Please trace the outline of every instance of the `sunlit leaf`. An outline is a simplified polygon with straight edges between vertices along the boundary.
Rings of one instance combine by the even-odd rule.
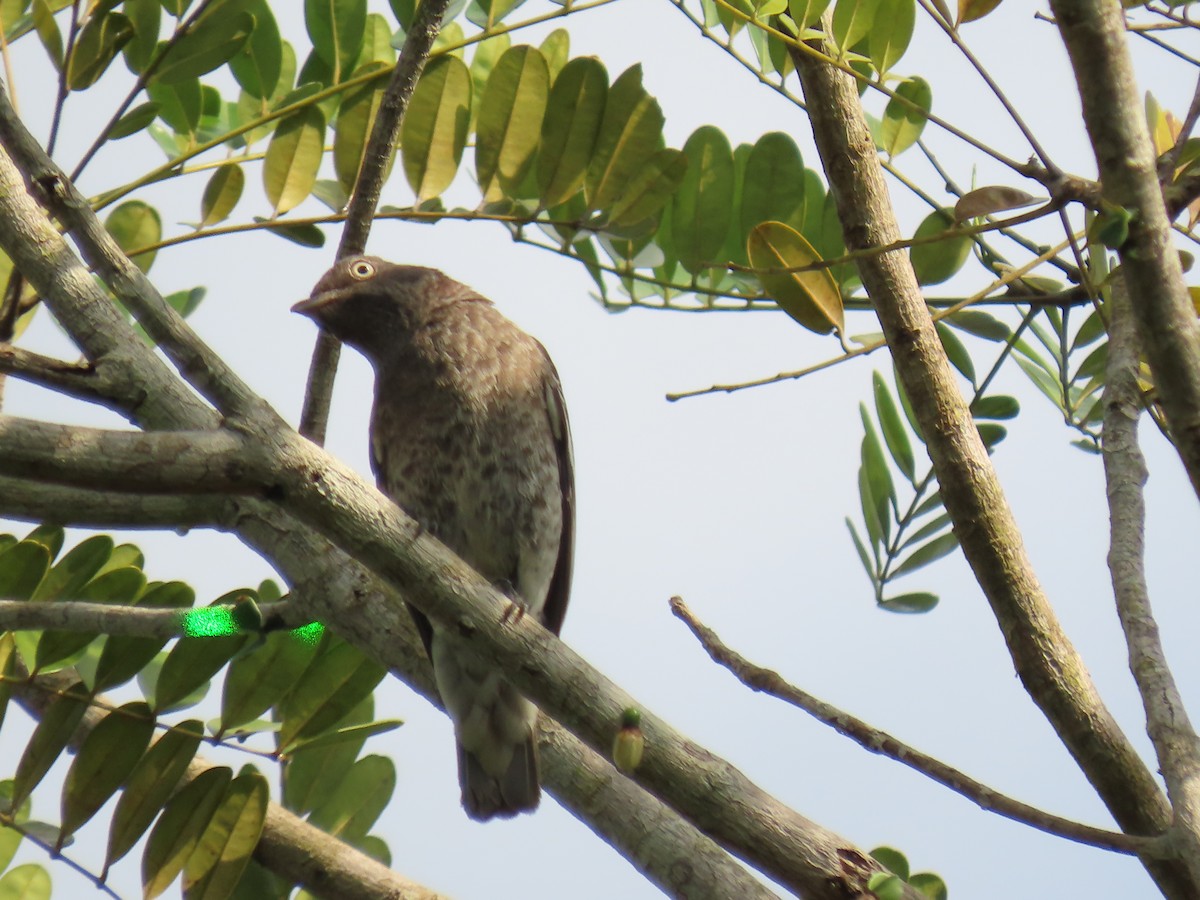
[[[641,65],[635,65],[622,73],[609,89],[603,117],[585,179],[585,193],[591,210],[607,210],[622,194],[641,168],[662,146],[662,128],[664,119],[660,106],[643,88]]]
[[[140,200],[125,201],[113,210],[105,220],[105,226],[122,250],[128,252],[158,243],[162,238],[162,229],[161,218],[155,208]],[[131,259],[144,273],[149,270],[156,256],[156,249],[131,257]]]
[[[75,91],[84,90],[99,80],[120,50],[134,35],[134,28],[128,17],[120,13],[108,11],[91,16],[80,32],[66,65],[66,83],[69,89]]]
[[[367,0],[305,0],[304,5],[306,25],[315,50],[328,65],[333,77],[333,83],[340,83],[354,69],[360,53],[366,25],[367,9]]]
[[[917,142],[927,122],[927,115],[932,106],[932,90],[928,82],[919,76],[914,76],[899,85],[886,107],[881,125],[881,150],[891,158],[897,156]]]
[[[12,805],[19,806],[29,797],[70,741],[88,706],[88,694],[81,682],[75,682],[56,697],[42,715],[17,765],[13,781]]]
[[[235,163],[229,163],[218,167],[210,178],[202,195],[200,227],[206,227],[222,221],[232,212],[243,192],[245,177],[241,166]]]
[[[217,900],[231,895],[247,865],[262,833],[269,801],[269,789],[265,777],[248,767],[231,782],[185,863],[183,873],[183,895],[186,900]]]
[[[247,10],[253,17],[254,27],[250,37],[229,61],[230,70],[243,90],[252,97],[263,99],[272,97],[280,84],[280,77],[283,71],[283,44],[277,22],[267,0],[250,0]]]
[[[958,10],[957,23],[962,24],[983,18],[999,6],[1002,0],[958,0]]]
[[[430,63],[417,84],[402,124],[400,139],[405,175],[416,195],[418,204],[439,195],[451,184],[458,169],[466,142],[471,102],[471,77],[467,66],[457,57],[443,56]]]
[[[204,75],[222,66],[242,50],[255,26],[255,18],[246,11],[231,17],[219,16],[204,16],[186,35],[171,47],[151,77],[151,82],[171,84]]]
[[[549,95],[536,166],[536,176],[542,207],[553,208],[564,202],[582,187],[604,114],[608,85],[606,69],[593,57],[579,57],[567,63],[554,83]]]
[[[921,222],[913,236],[916,242],[909,250],[911,263],[919,283],[925,285],[942,283],[955,275],[965,264],[970,255],[973,240],[970,235],[962,233],[955,228],[953,217],[949,210],[941,209],[931,213]]]
[[[792,228],[780,222],[765,222],[754,228],[748,240],[748,256],[765,291],[789,316],[808,329],[821,334],[844,329],[842,297],[832,276],[826,268],[800,272],[784,271],[790,268],[809,265],[822,261],[807,240]]]
[[[151,900],[163,893],[180,874],[217,808],[221,802],[232,779],[232,771],[226,767],[216,767],[204,771],[172,797],[150,833],[143,856],[142,864],[143,900]]]
[[[475,160],[478,180],[485,199],[496,199],[501,194],[511,197],[519,196],[520,186],[533,163],[539,142],[550,89],[549,69],[545,60],[538,49],[528,46],[516,46],[504,53],[493,68],[481,99],[478,113]]]
[[[367,82],[347,92],[341,104],[335,128],[333,152],[334,167],[339,183],[348,194],[354,187],[378,111],[382,101],[386,84],[382,79]],[[373,71],[382,72],[387,71],[387,64],[380,62],[371,62],[355,70],[354,77],[365,75]],[[385,174],[390,174],[392,164],[390,160]]]
[[[916,0],[880,0],[873,25],[867,37],[867,45],[872,64],[881,80],[904,54],[910,44],[915,26],[916,10]]]
[[[717,256],[726,239],[733,215],[734,169],[732,149],[724,133],[712,126],[703,126],[692,133],[683,148],[687,161],[687,170],[672,202],[672,232],[674,253],[686,270],[693,274],[723,262]]]
[[[267,197],[274,207],[274,215],[281,215],[305,200],[311,192],[323,154],[324,146],[325,118],[320,108],[306,107],[282,119],[269,143],[264,160],[263,175]]]

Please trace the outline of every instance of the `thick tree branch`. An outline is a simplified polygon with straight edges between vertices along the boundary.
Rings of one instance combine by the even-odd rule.
[[[0,244],[92,358],[118,359],[126,369],[130,416],[145,428],[176,429],[213,427],[217,419],[142,343],[95,284],[25,192],[23,180],[7,156],[0,151],[0,220],[13,223],[13,230],[0,233]],[[376,659],[411,677],[415,659],[424,657],[414,641],[403,645],[396,637],[412,633],[412,625],[393,589],[376,580],[366,569],[264,501],[237,500],[237,532],[287,573],[293,587],[309,586],[295,594],[308,599],[305,614],[336,624],[339,632]],[[736,845],[759,867],[778,870],[775,878],[815,885],[812,898],[844,898],[878,868],[863,852],[819,829],[805,831],[805,820],[786,810],[782,817],[791,827],[780,831],[771,817],[771,809],[759,810],[724,791],[729,806],[708,800],[709,817],[734,818],[734,810],[753,810],[754,820],[712,829],[717,837],[731,828],[741,833]],[[692,896],[742,896],[726,887],[744,876],[743,870],[690,827],[656,831],[657,854],[646,855],[643,822],[653,821],[654,799],[637,790],[628,801],[627,814],[639,824],[625,829],[617,816],[589,821],[640,870],[662,887],[674,884],[677,872],[703,857],[710,865],[692,870],[696,878],[688,889]],[[550,761],[548,786],[578,811],[600,803],[582,796],[567,764]],[[93,217],[89,209],[58,202],[54,210],[68,223]],[[691,777],[685,789],[707,797],[709,785]],[[687,750],[717,768],[722,764],[687,741]],[[374,509],[385,500],[354,478]],[[705,868],[726,880],[705,884],[699,880]],[[618,722],[613,718],[601,743],[610,739]],[[76,230],[81,243],[88,244],[89,229]],[[588,789],[610,790],[603,782],[591,782]],[[494,631],[497,621],[489,619],[484,627]],[[421,578],[436,577],[427,570]]]
[[[1149,600],[1144,571],[1145,508],[1143,490],[1148,473],[1138,442],[1138,421],[1144,406],[1137,378],[1140,359],[1133,312],[1124,284],[1116,283],[1109,304],[1109,338],[1104,399],[1103,454],[1110,511],[1110,549],[1108,559],[1119,617],[1128,646],[1130,668],[1140,691],[1149,730],[1174,811],[1173,833],[1183,859],[1190,865],[1194,877],[1200,883],[1200,742],[1187,714],[1186,708],[1165,656]]]
[[[192,610],[153,608],[73,601],[39,602],[0,598],[0,632],[26,630],[49,630],[159,638],[165,640],[185,636],[188,632],[187,619]],[[258,606],[258,612],[264,622],[278,623],[279,627],[286,627],[283,620],[295,617],[289,611],[291,605],[282,601]],[[203,611],[207,616],[216,607],[205,607]],[[235,607],[228,607],[229,612],[237,614]],[[298,626],[307,623],[293,622]]]
[[[311,825],[272,801],[253,858],[288,883],[305,886],[318,895],[356,900],[377,900],[384,897],[399,900],[442,900],[443,896],[404,878],[365,854]],[[35,676],[27,682],[14,685],[14,694],[23,708],[37,719],[54,700],[68,689],[75,680],[66,672]],[[77,750],[91,731],[107,713],[102,707],[114,708],[100,696],[98,705],[89,707],[70,743],[71,750]],[[180,782],[180,788],[215,765],[201,757],[195,757]]]
[[[673,614],[684,622],[713,661],[726,668],[742,683],[753,690],[769,694],[806,712],[867,750],[890,758],[911,768],[973,801],[982,808],[1054,835],[1085,844],[1128,854],[1145,853],[1168,856],[1164,848],[1156,847],[1162,838],[1146,838],[1105,830],[1060,817],[1004,795],[960,771],[790,684],[776,672],[751,662],[727,646],[714,631],[700,622],[678,596],[669,601]]]
[[[1023,684],[1057,732],[1124,831],[1153,837],[1169,826],[1170,812],[1160,787],[1104,705],[1079,656],[1066,637],[1032,569],[1012,513],[936,333],[906,253],[889,252],[865,257],[858,262],[861,279],[874,305],[902,383],[918,421],[941,488],[941,495],[965,556],[991,606]],[[876,151],[852,78],[809,54],[791,53],[807,97],[820,99],[809,104],[810,122],[837,207],[848,251],[889,246],[900,237]],[[1173,898],[1200,897],[1200,886],[1181,862],[1141,858],[1166,895]]]
[[[1133,303],[1144,346],[1176,446],[1196,492],[1200,495],[1200,326],[1184,280],[1178,253],[1171,240],[1170,225],[1157,172],[1155,155],[1142,110],[1142,93],[1137,84],[1127,44],[1123,8],[1117,0],[1051,0],[1051,6],[1072,64],[1081,95],[1084,119],[1097,160],[1105,200],[1132,213],[1128,238],[1118,251],[1124,280]]]
[[[346,220],[337,254],[338,259],[364,253],[383,183],[388,172],[403,116],[442,24],[450,0],[424,0],[417,9],[376,115],[348,207]],[[340,352],[340,341],[322,329],[318,334],[311,363],[299,428],[299,432],[318,444],[324,443],[333,388]]]
[[[255,459],[256,446],[227,431],[163,432],[118,431],[54,424],[9,416],[0,416],[0,474],[48,483],[117,492],[126,491],[139,494],[244,493],[257,484],[249,476],[256,473],[261,487],[269,462]]]
[[[164,495],[95,491],[42,483],[0,475],[0,516],[35,522],[52,522],[66,526],[101,528],[171,529],[176,530],[202,527],[230,531],[238,517],[234,500],[220,494]]]

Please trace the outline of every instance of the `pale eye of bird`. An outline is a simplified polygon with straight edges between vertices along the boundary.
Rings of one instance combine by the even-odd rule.
[[[349,272],[352,277],[357,280],[365,280],[370,278],[375,274],[376,270],[375,266],[371,263],[365,260],[360,260],[353,263],[349,268]]]

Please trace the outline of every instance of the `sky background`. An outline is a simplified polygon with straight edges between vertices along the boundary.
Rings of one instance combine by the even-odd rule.
[[[914,870],[936,870],[959,899],[1153,896],[1153,887],[1136,862],[1011,824],[896,763],[873,756],[793,709],[745,690],[706,657],[666,604],[677,593],[736,650],[807,690],[1015,797],[1061,815],[1107,827],[1109,817],[1018,682],[984,598],[958,554],[907,579],[904,590],[934,590],[942,602],[929,616],[905,617],[879,611],[841,520],[858,517],[859,402],[870,397],[871,370],[891,368],[879,354],[796,382],[670,404],[665,393],[796,369],[837,354],[837,343],[802,330],[780,313],[696,315],[645,311],[609,314],[588,296],[593,286],[581,266],[513,242],[498,225],[447,222],[434,227],[382,221],[373,229],[369,251],[396,261],[434,266],[475,287],[546,344],[562,375],[574,433],[579,512],[574,590],[562,638],[649,709],[733,764],[796,810],[866,849],[885,843],[906,852]],[[597,898],[658,896],[627,863],[548,797],[535,816],[480,827],[460,810],[450,724],[398,681],[378,691],[377,717],[405,719],[405,727],[369,742],[366,751],[392,755],[398,770],[397,793],[374,831],[387,839],[398,872],[455,897]],[[1073,435],[1015,368],[996,387],[1021,397],[1024,410],[994,458],[1036,571],[1107,702],[1137,746],[1152,759],[1113,606],[1105,562],[1107,522],[1101,461],[1068,446]],[[191,325],[284,415],[297,420],[314,332],[310,322],[287,312],[332,262],[339,232],[331,227],[326,248],[315,252],[257,233],[194,243],[161,253],[151,275],[164,293],[204,284],[209,292]],[[570,18],[572,55],[596,54],[614,76],[637,61],[666,115],[667,144],[680,147],[695,127],[716,123],[736,144],[775,129],[792,133],[811,167],[817,160],[804,116],[702,37],[667,0],[623,2]],[[1011,3],[963,33],[1062,167],[1094,175],[1070,70],[1052,25],[1034,19],[1032,5]],[[1192,637],[1200,623],[1191,563],[1200,515],[1174,452],[1146,425],[1149,585],[1170,660],[1186,696],[1200,688]],[[1020,160],[1029,150],[940,32],[919,19],[917,38],[898,71],[924,75],[933,85],[935,111]],[[270,566],[228,535],[198,532],[187,535],[137,534],[151,579],[186,579],[204,601],[272,575]],[[366,441],[372,375],[364,361],[347,352],[339,374],[327,448],[368,476]],[[72,165],[128,82],[119,62],[96,90],[68,104],[61,162]],[[52,94],[39,46],[26,40],[15,48],[16,92],[33,131],[45,137]],[[162,161],[148,137],[109,145],[81,184],[91,194]],[[5,413],[114,426],[119,420],[10,381]],[[1193,77],[1182,63],[1135,48],[1160,102],[1183,117]],[[975,151],[929,130],[940,156],[959,182],[1020,184]],[[202,176],[149,190],[170,235],[197,217]],[[83,832],[71,855],[98,871],[109,806]],[[23,344],[70,358],[68,344],[46,315],[39,316]],[[0,733],[0,759],[13,769],[29,726],[11,715]],[[254,167],[234,221],[268,212]],[[116,867],[111,882],[124,897],[141,893],[135,855]],[[304,43],[300,4],[278,4],[284,35]],[[86,896],[86,882],[53,865],[56,896]],[[927,211],[893,187],[906,234]],[[941,188],[913,151],[898,161],[929,189]],[[384,202],[407,206],[412,195],[398,173],[384,190]],[[847,322],[851,334],[877,330],[872,316],[856,313]],[[35,816],[56,819],[54,793],[41,791]],[[515,41],[540,42],[552,25],[523,32]],[[457,186],[465,204],[477,197],[465,176]],[[983,283],[977,271],[954,285],[966,291]],[[295,214],[324,209],[311,201]],[[18,861],[42,859],[26,848]]]

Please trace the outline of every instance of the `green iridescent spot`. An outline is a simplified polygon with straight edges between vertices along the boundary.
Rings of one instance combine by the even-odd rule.
[[[206,607],[186,611],[182,617],[182,630],[185,635],[191,637],[214,637],[232,635],[240,633],[240,629],[234,618],[232,610],[228,607]]]
[[[320,641],[326,628],[319,622],[313,622],[303,626],[299,627],[292,630],[291,634],[306,644],[315,645]]]

